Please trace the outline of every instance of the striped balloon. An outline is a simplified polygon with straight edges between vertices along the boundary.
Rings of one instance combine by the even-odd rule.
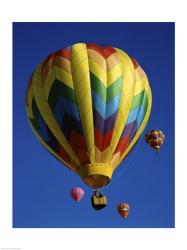
[[[145,135],[145,140],[150,146],[151,147],[155,150],[157,151],[159,150],[161,145],[163,144],[165,137],[165,136],[161,130],[150,130],[152,131],[148,131]]]
[[[31,127],[39,140],[47,149],[54,156],[70,169],[79,175],[89,187],[96,188],[109,184],[113,172],[124,158],[131,150],[137,141],[146,125],[149,118],[151,107],[151,90],[145,73],[135,59],[131,58],[124,52],[117,48],[109,47],[104,47],[93,44],[89,44],[79,43],[62,49],[49,55],[36,69],[32,75],[26,93],[26,107],[28,119]]]
[[[78,187],[74,187],[71,191],[70,193],[72,198],[77,202],[78,202],[83,198],[84,194],[84,190],[82,188]]]

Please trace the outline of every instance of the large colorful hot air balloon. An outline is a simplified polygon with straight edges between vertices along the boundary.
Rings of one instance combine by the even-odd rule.
[[[83,198],[84,194],[84,190],[82,188],[78,187],[74,187],[71,191],[70,193],[72,198],[77,202],[78,202]]]
[[[117,207],[117,209],[119,213],[123,219],[126,219],[128,215],[130,210],[130,206],[126,203],[120,203]]]
[[[110,182],[113,173],[120,163],[131,150],[139,138],[147,123],[151,109],[151,92],[147,77],[143,70],[135,59],[128,56],[125,52],[120,49],[109,46],[105,47],[94,44],[89,44],[79,43],[59,50],[49,55],[36,69],[32,75],[26,93],[26,108],[29,122],[36,136],[49,152],[71,170],[80,176],[85,183],[92,188],[99,188],[105,186]]]
[[[159,151],[160,147],[163,143],[165,138],[165,136],[161,130],[150,130],[152,131],[148,131],[145,135],[145,140],[147,144],[149,144],[150,147],[157,151]]]

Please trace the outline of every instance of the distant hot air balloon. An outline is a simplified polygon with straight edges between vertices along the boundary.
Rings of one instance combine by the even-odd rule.
[[[112,177],[113,172],[127,155],[136,143],[145,127],[150,115],[152,101],[150,88],[147,77],[145,73],[136,60],[128,56],[124,51],[110,46],[104,47],[94,44],[89,44],[79,43],[62,49],[49,55],[36,69],[32,75],[26,93],[26,108],[29,122],[35,134],[39,140],[47,149],[50,153],[76,174],[78,174],[87,185],[94,189],[103,187],[109,183]]]
[[[165,137],[165,136],[161,130],[150,130],[152,131],[148,131],[145,135],[145,140],[150,147],[157,151],[159,150],[161,145],[163,144]]]
[[[77,202],[78,202],[83,198],[84,194],[84,190],[82,188],[78,187],[74,187],[71,191],[71,197]]]
[[[128,215],[130,210],[130,206],[126,203],[120,203],[117,207],[117,209],[120,215],[121,215],[123,219],[127,219],[126,218]]]

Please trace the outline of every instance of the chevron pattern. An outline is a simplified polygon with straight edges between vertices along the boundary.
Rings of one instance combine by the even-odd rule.
[[[119,163],[128,153],[133,147],[137,141],[145,126],[149,117],[151,106],[151,93],[148,81],[145,74],[135,59],[130,58],[127,54],[119,49],[110,46],[105,47],[94,44],[86,44],[80,43],[62,49],[49,55],[36,69],[31,77],[26,94],[26,108],[31,127],[38,138],[48,151],[72,170],[77,172],[85,165],[95,163],[106,163],[110,165],[115,169]]]
[[[64,149],[58,142],[49,129],[41,115],[37,107],[34,97],[33,98],[32,103],[32,107],[34,118],[29,118],[30,122],[35,130],[36,130],[38,134],[44,141],[48,146],[48,147],[53,149],[54,153],[55,153],[61,158],[65,161],[70,164],[72,163],[72,161],[70,157],[66,151]]]

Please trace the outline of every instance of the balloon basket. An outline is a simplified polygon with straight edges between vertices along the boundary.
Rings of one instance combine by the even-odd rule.
[[[91,198],[92,207],[96,210],[100,210],[107,206],[107,197],[96,191],[96,193],[95,191]]]

